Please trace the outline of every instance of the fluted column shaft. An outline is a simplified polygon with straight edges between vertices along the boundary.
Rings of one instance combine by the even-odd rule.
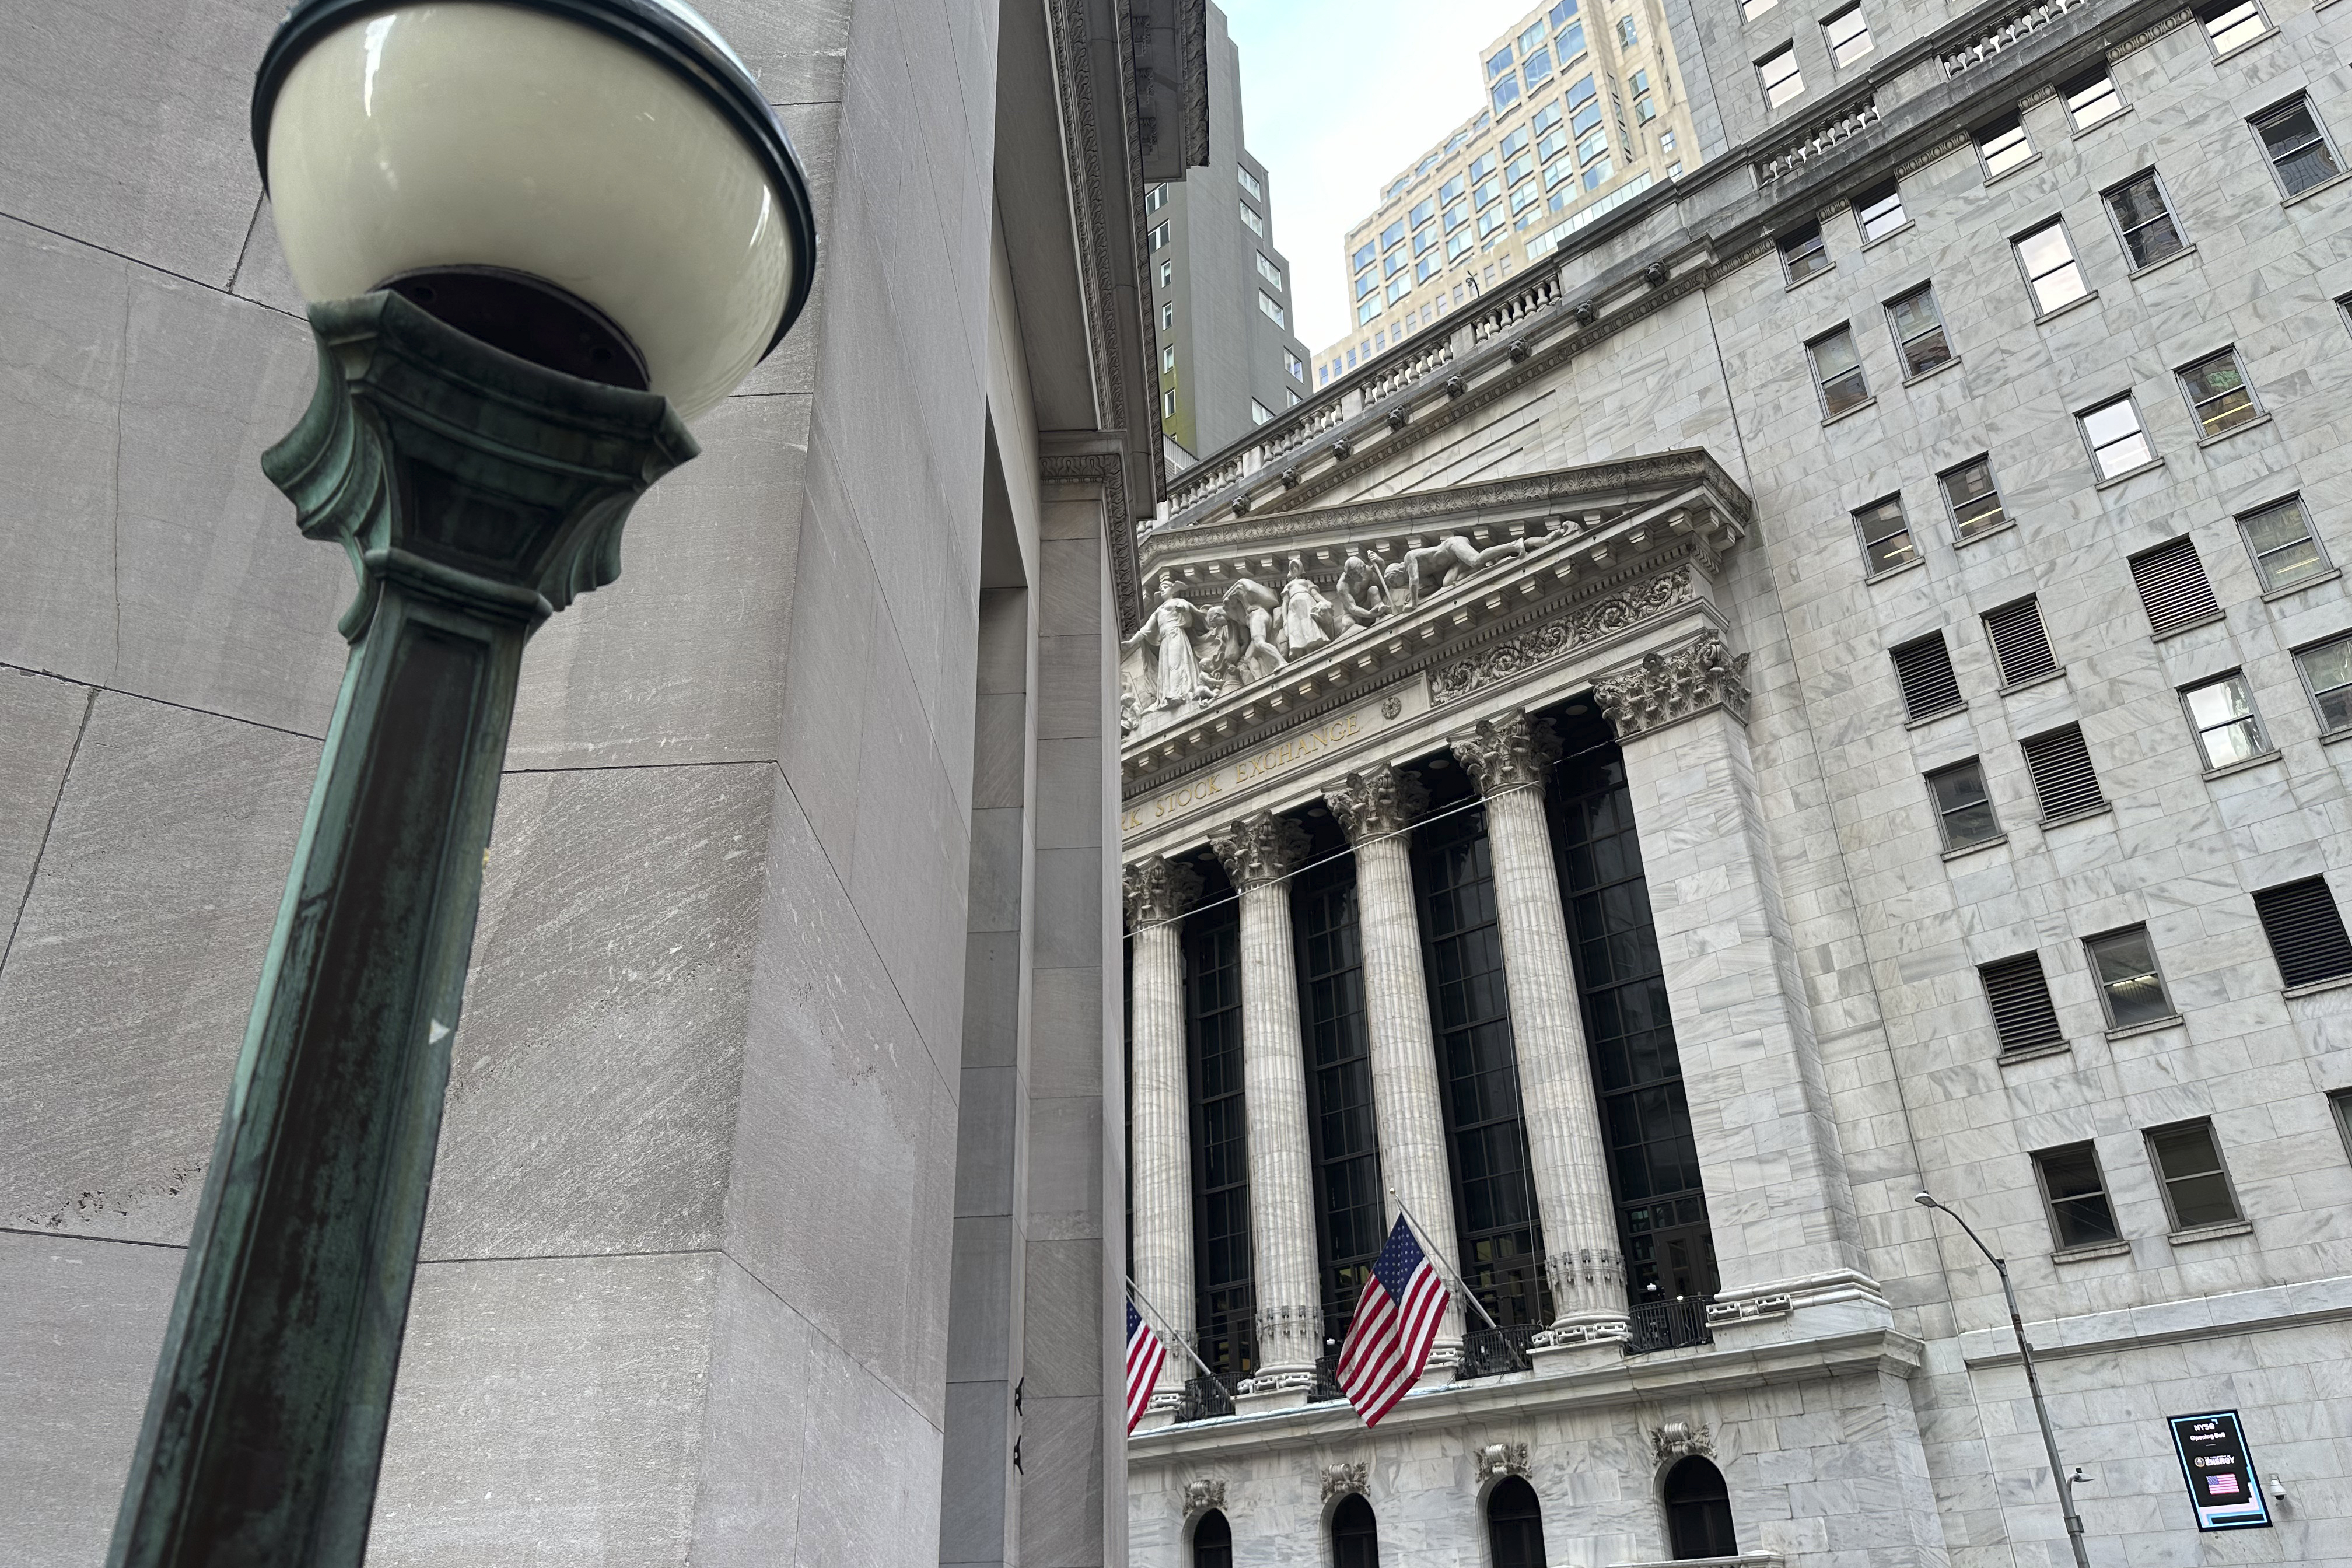
[[[1324,787],[1324,798],[1349,834],[1357,862],[1357,908],[1377,1136],[1382,1173],[1449,1275],[1460,1266],[1460,1254],[1449,1180],[1447,1142],[1406,832],[1426,808],[1426,793],[1416,780],[1381,763]],[[1433,1368],[1457,1363],[1463,1331],[1462,1305],[1451,1297],[1430,1362]]]
[[[1314,1190],[1288,875],[1303,862],[1307,838],[1295,823],[1262,812],[1213,833],[1211,840],[1239,892],[1244,1061],[1258,1359],[1256,1393],[1302,1392],[1310,1385],[1322,1339]]]
[[[1628,1317],[1623,1270],[1608,1171],[1541,787],[1558,752],[1547,727],[1533,723],[1523,710],[1497,715],[1451,739],[1451,747],[1485,797],[1493,874],[1529,1153],[1544,1232],[1546,1273],[1555,1299],[1554,1333],[1563,1342],[1622,1337]]]
[[[1193,1342],[1195,1295],[1191,1159],[1181,918],[1199,894],[1199,877],[1189,868],[1158,856],[1125,868],[1124,899],[1132,943],[1130,1156],[1133,1179],[1134,1279],[1141,1295],[1160,1318],[1163,1336]],[[1181,1345],[1171,1343],[1150,1408],[1172,1410],[1192,1371],[1192,1361]]]

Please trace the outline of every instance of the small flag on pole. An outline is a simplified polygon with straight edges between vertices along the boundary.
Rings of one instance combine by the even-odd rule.
[[[1127,1431],[1131,1434],[1146,1409],[1167,1356],[1167,1349],[1139,1313],[1131,1298],[1127,1303]]]
[[[1337,1380],[1368,1427],[1375,1426],[1414,1384],[1425,1365],[1442,1321],[1448,1296],[1437,1268],[1418,1244],[1409,1225],[1400,1215],[1360,1298],[1336,1366]]]

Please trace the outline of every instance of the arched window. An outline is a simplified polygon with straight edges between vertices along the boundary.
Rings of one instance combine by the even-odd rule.
[[[1232,1541],[1229,1524],[1222,1511],[1213,1510],[1204,1515],[1195,1530],[1192,1545],[1192,1568],[1232,1568]]]
[[[1379,1568],[1376,1520],[1371,1507],[1360,1492],[1344,1498],[1333,1513],[1331,1523],[1334,1568]]]
[[[1708,1459],[1693,1455],[1681,1459],[1667,1472],[1663,1488],[1672,1556],[1676,1561],[1738,1555],[1726,1482],[1719,1469]]]
[[[1487,1500],[1487,1523],[1494,1568],[1545,1568],[1547,1561],[1538,1499],[1529,1484],[1518,1477],[1507,1477],[1494,1488]]]

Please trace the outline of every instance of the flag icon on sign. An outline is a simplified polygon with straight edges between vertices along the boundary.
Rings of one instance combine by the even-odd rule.
[[[1130,1435],[1145,1412],[1167,1355],[1166,1347],[1142,1319],[1130,1298],[1127,1304],[1127,1430]]]
[[[1422,1249],[1406,1220],[1400,1215],[1365,1286],[1336,1366],[1337,1380],[1368,1427],[1375,1426],[1414,1384],[1425,1365],[1443,1317],[1448,1296],[1436,1267]]]

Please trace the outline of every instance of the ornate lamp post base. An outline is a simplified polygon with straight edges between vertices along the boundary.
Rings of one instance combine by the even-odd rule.
[[[358,1565],[364,1552],[524,643],[550,614],[618,575],[621,530],[637,496],[698,449],[665,398],[552,373],[490,348],[395,296],[382,292],[312,307],[320,374],[313,402],[294,431],[263,457],[264,470],[295,502],[303,533],[346,548],[361,585],[340,626],[352,646],[191,1240],[109,1559],[117,1568],[241,1564]]]

